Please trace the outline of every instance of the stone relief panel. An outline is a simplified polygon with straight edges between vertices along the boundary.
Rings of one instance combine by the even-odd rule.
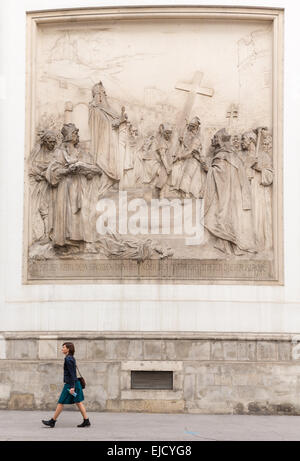
[[[109,21],[90,24],[74,23],[39,25],[36,41],[35,81],[36,95],[35,103],[36,139],[27,161],[29,199],[28,214],[27,281],[34,283],[45,280],[183,281],[187,283],[201,281],[271,282],[276,280],[274,241],[274,205],[277,199],[273,186],[276,171],[273,158],[272,81],[272,23],[231,20],[229,30],[228,21],[178,20],[170,21]]]

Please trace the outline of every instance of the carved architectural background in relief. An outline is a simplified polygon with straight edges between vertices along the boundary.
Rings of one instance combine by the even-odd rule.
[[[272,139],[272,81],[272,31],[270,25],[233,21],[230,33],[225,23],[181,24],[181,32],[176,34],[176,21],[158,26],[151,23],[133,25],[124,21],[117,24],[108,23],[107,27],[94,26],[38,27],[37,70],[36,142],[28,159],[30,196],[29,201],[29,232],[28,255],[29,280],[87,278],[185,280],[270,280],[274,279],[273,188],[274,177]],[[156,259],[154,273],[145,263]],[[102,270],[109,259],[112,265],[107,272]],[[226,261],[232,261],[232,269],[226,268]],[[163,220],[169,217],[168,226]]]

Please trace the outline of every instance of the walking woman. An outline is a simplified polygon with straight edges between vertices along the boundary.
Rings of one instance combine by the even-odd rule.
[[[54,427],[58,417],[62,411],[65,404],[76,404],[81,413],[83,417],[83,422],[76,427],[87,427],[91,425],[89,420],[84,406],[82,402],[84,399],[82,388],[80,381],[76,378],[76,361],[74,357],[75,349],[74,344],[70,342],[65,342],[62,346],[62,352],[65,356],[64,365],[64,386],[62,391],[53,417],[49,420],[42,420],[43,424],[50,427]]]

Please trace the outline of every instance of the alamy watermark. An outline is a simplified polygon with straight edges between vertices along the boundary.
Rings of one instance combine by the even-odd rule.
[[[161,235],[180,236],[184,237],[186,245],[198,245],[203,242],[204,229],[202,224],[203,222],[203,212],[204,208],[202,199],[194,199],[190,198],[182,199],[166,199],[168,198],[146,200],[142,198],[135,198],[128,201],[128,195],[126,191],[119,191],[118,196],[116,200],[105,198],[98,201],[96,208],[100,214],[96,223],[97,231],[101,236],[112,232],[127,235]]]

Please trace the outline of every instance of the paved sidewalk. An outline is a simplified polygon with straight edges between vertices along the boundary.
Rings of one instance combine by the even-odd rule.
[[[0,441],[65,441],[69,440],[94,441],[98,440],[117,441],[205,441],[247,441],[265,440],[272,441],[286,441],[291,440],[300,441],[300,416],[255,416],[221,415],[161,414],[90,412],[89,415],[92,426],[88,428],[76,428],[77,424],[81,423],[82,418],[79,412],[67,410],[62,413],[54,429],[46,427],[41,423],[41,419],[51,419],[52,411],[12,411],[0,410]]]

